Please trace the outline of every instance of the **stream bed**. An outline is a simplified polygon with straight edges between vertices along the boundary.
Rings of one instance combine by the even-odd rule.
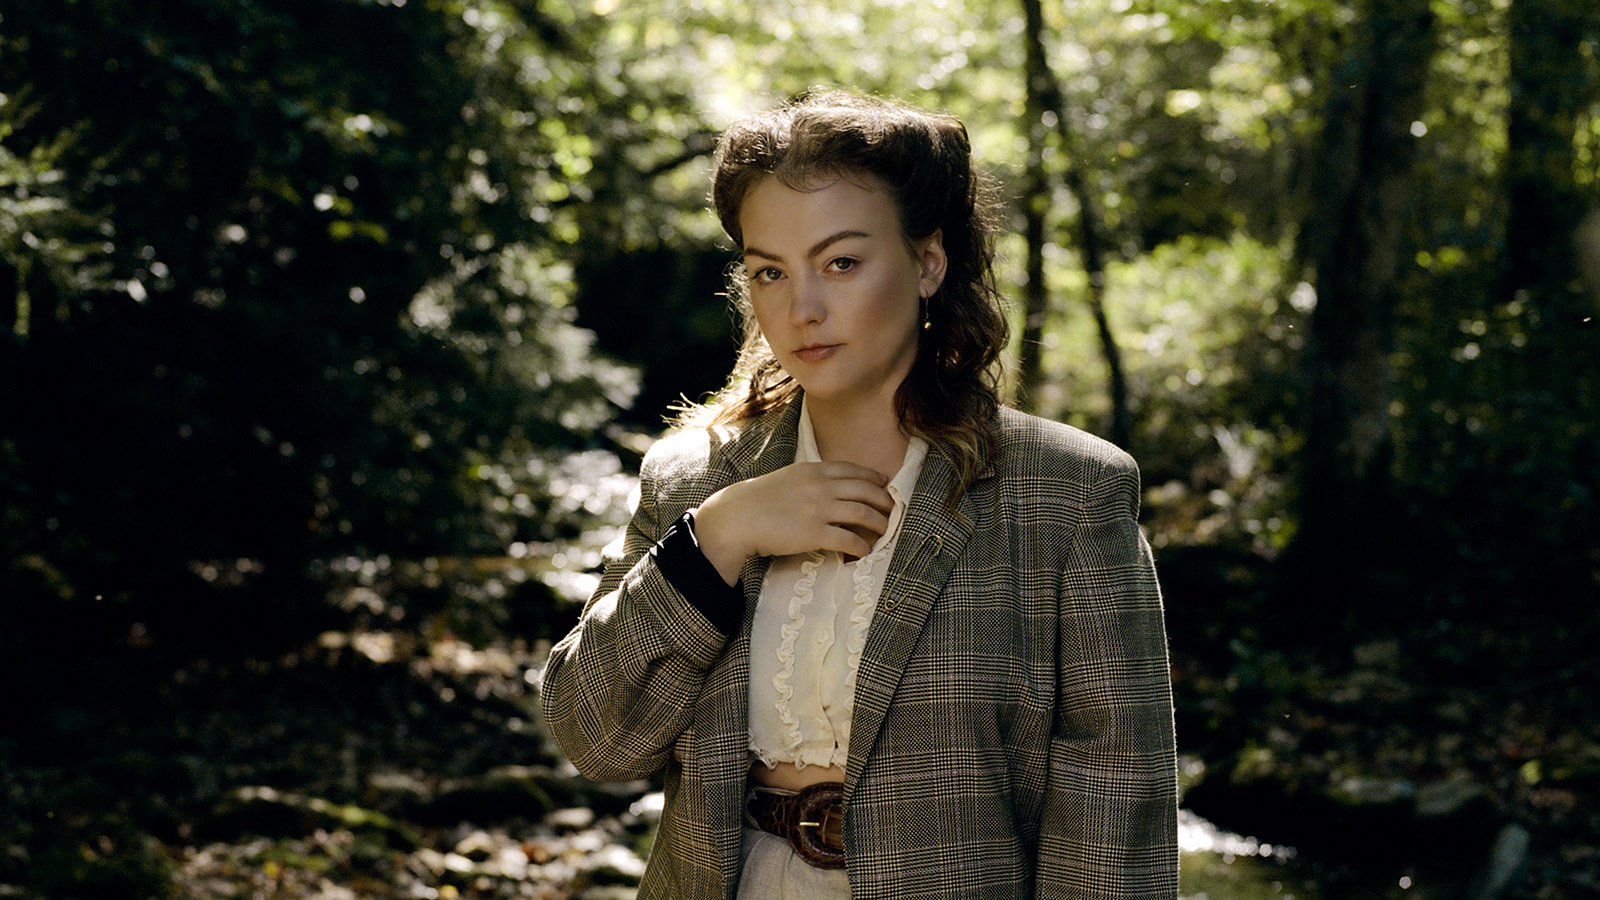
[[[1459,866],[1420,868],[1400,863],[1355,860],[1333,861],[1310,858],[1292,847],[1282,846],[1227,832],[1186,809],[1179,810],[1178,837],[1180,849],[1180,900],[1459,900],[1492,896],[1479,882],[1481,861],[1464,854]]]

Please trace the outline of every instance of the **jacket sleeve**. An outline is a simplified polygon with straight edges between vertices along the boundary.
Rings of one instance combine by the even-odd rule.
[[[1177,897],[1176,768],[1173,711],[1161,597],[1150,550],[1137,524],[1139,473],[1132,459],[1119,452],[1109,460],[1091,485],[1060,581],[1057,701],[1038,851],[1036,891],[1039,898],[1173,900]]]
[[[595,780],[630,780],[650,777],[664,765],[678,736],[687,728],[705,676],[729,639],[666,578],[651,551],[670,523],[662,521],[658,485],[649,456],[641,474],[640,500],[618,548],[608,546],[602,580],[572,630],[553,647],[541,678],[540,708],[563,751],[583,775]]]

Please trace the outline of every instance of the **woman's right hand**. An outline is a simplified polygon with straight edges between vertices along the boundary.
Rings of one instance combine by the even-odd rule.
[[[732,484],[711,495],[695,512],[695,534],[702,551],[729,585],[737,583],[745,560],[752,556],[785,556],[817,550],[833,550],[852,557],[865,556],[887,528],[893,501],[884,476],[870,468],[842,461],[796,463],[765,475]]]

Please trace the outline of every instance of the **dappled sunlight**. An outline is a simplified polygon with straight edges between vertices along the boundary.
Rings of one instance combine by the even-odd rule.
[[[1251,838],[1226,832],[1187,810],[1180,810],[1179,816],[1178,839],[1180,850],[1185,853],[1217,855],[1228,863],[1239,857],[1269,859],[1281,861],[1294,858],[1297,852],[1291,847],[1277,846]]]
[[[1186,810],[1180,810],[1178,833],[1180,852],[1180,899],[1185,900],[1320,900],[1325,896],[1316,886],[1313,873],[1287,865],[1297,856],[1293,848],[1276,846],[1226,832]]]

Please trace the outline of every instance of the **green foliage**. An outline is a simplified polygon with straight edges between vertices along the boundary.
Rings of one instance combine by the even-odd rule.
[[[1287,281],[1289,250],[1237,236],[1230,240],[1186,237],[1131,261],[1114,265],[1108,273],[1107,294],[1116,300],[1112,324],[1126,355],[1130,400],[1141,420],[1133,442],[1147,485],[1148,518],[1157,545],[1200,543],[1245,546],[1270,555],[1285,547],[1296,521],[1283,502],[1298,438],[1300,384],[1294,366],[1304,341],[1310,288]],[[1047,331],[1045,366],[1055,376],[1040,402],[1043,413],[1093,430],[1108,414],[1099,384],[1101,369],[1084,363],[1084,348],[1093,344],[1092,325],[1087,316],[1070,312]],[[1073,291],[1070,280],[1060,289]]]
[[[715,388],[732,354],[731,320],[717,293],[728,256],[705,204],[705,171],[716,130],[737,115],[821,83],[841,83],[956,111],[1010,198],[1023,146],[1020,10],[1005,2],[831,3],[517,4],[499,0],[159,3],[133,24],[109,0],[17,0],[0,17],[0,369],[8,385],[0,437],[6,587],[68,604],[184,596],[236,580],[248,596],[320,556],[531,553],[613,527],[636,443],[615,426],[654,428],[671,400]],[[1330,0],[1204,4],[1111,1],[1046,8],[1047,48],[1079,146],[1052,148],[1046,166],[1078,168],[1103,211],[1114,252],[1106,298],[1126,358],[1157,543],[1237,546],[1272,556],[1299,522],[1288,474],[1302,448],[1301,350],[1312,297],[1299,227],[1324,215],[1307,179],[1324,110],[1347,87],[1352,37],[1364,7]],[[1418,561],[1386,560],[1395,586],[1425,578],[1438,604],[1481,608],[1492,595],[1559,571],[1551,597],[1591,589],[1595,499],[1594,325],[1572,316],[1586,300],[1561,265],[1519,294],[1510,279],[1512,120],[1519,104],[1508,3],[1433,3],[1441,46],[1418,122],[1413,194],[1405,205],[1393,364],[1391,500],[1397,531],[1427,534]],[[1087,289],[1069,237],[1077,211],[1064,193],[1049,212],[1045,411],[1095,430],[1105,418],[1096,336],[1078,306]],[[1579,6],[1544,0],[1580,31],[1548,76],[1572,125],[1546,179],[1568,211],[1595,206],[1597,29]],[[1008,236],[1005,278],[1017,282],[1021,247]]]
[[[26,337],[36,294],[43,303],[106,286],[103,281],[107,266],[100,258],[103,252],[97,231],[108,231],[111,225],[73,207],[73,199],[63,188],[63,174],[56,162],[71,151],[75,136],[69,129],[32,147],[24,157],[9,151],[4,142],[30,117],[19,98],[0,95],[0,259],[15,278],[2,293],[10,298],[11,330],[16,336]],[[65,309],[48,310],[48,314],[65,315]]]
[[[6,535],[5,592],[127,601],[129,619],[154,615],[203,635],[221,622],[186,606],[205,560],[247,559],[245,587],[272,595],[252,601],[279,630],[305,629],[286,609],[272,613],[311,558],[343,553],[503,552],[509,541],[564,538],[587,525],[561,520],[560,501],[527,461],[606,444],[600,429],[634,394],[630,371],[593,354],[590,334],[574,326],[572,246],[583,227],[575,201],[593,198],[594,159],[645,125],[622,115],[618,128],[585,130],[575,117],[630,97],[626,75],[589,70],[582,22],[561,23],[499,3],[159,4],[130,25],[114,3],[10,4],[0,22],[0,142],[0,282],[11,339],[0,351],[7,384],[3,439],[7,520],[29,524]],[[500,507],[500,483],[476,476],[489,464],[526,472],[515,506]]]
[[[1407,254],[1415,257],[1402,276],[1395,392],[1395,493],[1402,529],[1417,536],[1415,550],[1444,574],[1428,581],[1417,600],[1452,628],[1471,622],[1512,631],[1544,632],[1546,649],[1518,655],[1530,664],[1551,665],[1571,651],[1559,649],[1590,627],[1570,620],[1571,602],[1594,591],[1600,514],[1595,465],[1600,456],[1597,336],[1571,255],[1572,230],[1582,210],[1600,207],[1591,167],[1577,161],[1600,108],[1600,74],[1591,52],[1600,24],[1569,5],[1567,22],[1588,21],[1587,52],[1559,53],[1530,49],[1561,70],[1538,90],[1561,86],[1563,113],[1541,109],[1534,94],[1512,82],[1515,41],[1506,8],[1452,9],[1437,3],[1447,52],[1433,74],[1432,105],[1413,132],[1421,139],[1418,196],[1407,231]],[[1544,147],[1508,123],[1519,118],[1556,122],[1563,116],[1568,124],[1544,135]],[[1522,251],[1534,222],[1541,223],[1533,255]],[[1527,173],[1528,160],[1540,160],[1538,174]],[[1531,182],[1540,201],[1527,203]]]
[[[1309,0],[1295,3],[1074,7],[1065,13],[1054,64],[1082,112],[1083,149],[1125,262],[1113,266],[1106,289],[1138,419],[1134,449],[1146,472],[1148,524],[1158,545],[1250,549],[1271,559],[1295,533],[1299,520],[1291,475],[1303,447],[1302,350],[1315,297],[1298,243],[1301,222],[1331,215],[1307,189],[1312,142],[1328,99],[1341,91],[1356,5]],[[1581,299],[1573,268],[1560,255],[1518,268],[1517,280],[1552,278],[1553,286],[1518,293],[1508,286],[1508,121],[1513,104],[1506,4],[1435,4],[1440,47],[1417,123],[1417,164],[1403,214],[1390,417],[1394,455],[1386,473],[1384,513],[1371,524],[1378,543],[1395,549],[1354,563],[1371,578],[1372,597],[1349,605],[1356,628],[1419,629],[1442,619],[1459,629],[1437,635],[1441,654],[1462,651],[1480,666],[1487,648],[1466,621],[1540,634],[1566,659],[1592,629],[1557,611],[1594,592],[1600,510],[1597,504],[1594,305]],[[1046,327],[1044,411],[1097,431],[1108,421],[1093,327],[1077,305],[1087,288],[1067,237],[1075,211],[1059,197],[1046,277],[1058,302]],[[1590,160],[1600,99],[1594,53],[1600,23],[1567,7],[1588,24],[1575,53],[1557,54],[1572,120],[1571,148],[1545,147],[1548,183],[1563,206],[1600,207]],[[1549,658],[1508,640],[1494,646],[1529,666],[1547,665]],[[1120,78],[1098,77],[1110,65]]]

